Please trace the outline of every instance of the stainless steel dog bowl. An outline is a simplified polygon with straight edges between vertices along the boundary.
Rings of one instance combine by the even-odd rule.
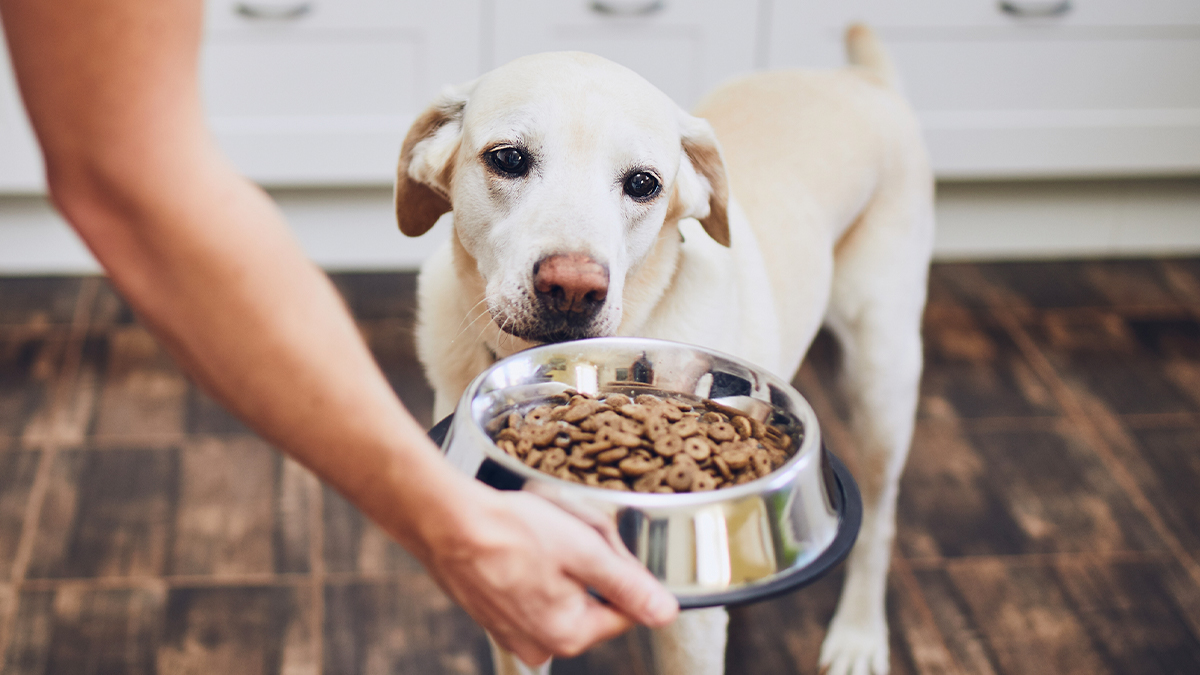
[[[535,347],[499,361],[475,379],[464,394],[454,413],[431,432],[455,466],[496,488],[532,490],[593,523],[611,523],[628,549],[688,608],[753,602],[797,588],[821,576],[846,557],[861,523],[861,502],[857,487],[843,465],[822,447],[818,423],[810,406],[788,383],[739,359],[690,345],[638,338],[599,338]],[[705,492],[678,494],[652,494],[607,490],[564,481],[531,468],[500,450],[491,440],[485,427],[496,417],[511,410],[527,410],[546,397],[570,388],[590,393],[681,393],[715,400],[765,422],[784,427],[797,445],[794,455],[774,473],[742,485]]]

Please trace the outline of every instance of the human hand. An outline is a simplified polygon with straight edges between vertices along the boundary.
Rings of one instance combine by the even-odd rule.
[[[525,492],[500,492],[475,484],[467,497],[466,515],[451,531],[434,534],[426,551],[426,568],[472,617],[488,630],[496,642],[529,665],[537,665],[554,656],[573,657],[597,643],[624,632],[636,622],[658,628],[675,620],[679,603],[613,536],[605,537],[593,527],[541,497]],[[606,606],[588,593],[589,587],[609,602]]]

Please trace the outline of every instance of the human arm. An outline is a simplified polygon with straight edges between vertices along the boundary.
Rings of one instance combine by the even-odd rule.
[[[0,0],[0,11],[21,90],[45,157],[51,198],[107,270],[111,280],[190,376],[265,438],[331,484],[421,560],[442,586],[505,645],[531,664],[554,654],[571,654],[629,627],[629,619],[658,625],[674,617],[673,600],[634,561],[608,545],[594,530],[534,496],[493,492],[450,468],[398,401],[377,368],[331,284],[303,255],[270,199],[226,163],[204,122],[197,78],[202,2],[194,0]],[[620,612],[593,601],[585,591],[589,585],[605,595]]]

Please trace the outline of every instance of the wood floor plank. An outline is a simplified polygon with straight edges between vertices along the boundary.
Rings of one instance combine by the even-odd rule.
[[[335,491],[327,486],[323,486],[324,560],[327,573],[351,573],[374,574],[395,571],[421,571],[420,565],[401,547]]]
[[[276,511],[275,484],[278,455],[263,442],[253,437],[199,437],[185,442],[180,451],[180,483],[175,516],[173,553],[170,570],[172,574],[229,576],[272,573],[275,568]]]
[[[1055,416],[1061,413],[1051,394],[1034,374],[1002,327],[988,320],[976,310],[942,305],[928,309],[925,320],[926,365],[921,390],[921,416],[966,418]]]
[[[1165,582],[1164,564],[1122,564],[1102,565],[1063,562],[1055,566],[1056,580],[1063,588],[1081,622],[1086,626],[1097,651],[1116,673],[1148,672],[1159,673],[1200,672],[1200,635],[1195,634],[1181,618],[1184,611],[1172,589]]]
[[[159,450],[74,450],[61,452],[51,470],[51,480],[38,528],[28,575],[32,578],[71,578],[109,576],[159,576],[164,574],[172,547],[174,511],[177,500],[178,469],[176,452]]]
[[[958,621],[970,623],[984,636],[994,670],[1001,675],[1117,675],[1096,650],[1086,627],[1076,613],[1051,572],[1042,568],[1009,568],[997,560],[949,569],[941,583],[950,584],[962,607],[937,607],[945,612],[964,608],[968,616]],[[921,572],[918,577],[940,574],[933,572]],[[923,583],[937,583],[927,579]]]
[[[52,646],[54,619],[54,591],[25,591],[16,596],[17,605],[15,617],[9,628],[10,632],[6,653],[0,656],[0,675],[44,675]]]
[[[14,634],[3,675],[46,675],[58,673],[127,673],[131,675],[152,675],[156,674],[154,650],[162,623],[163,591],[155,588],[110,590],[89,588],[75,583],[52,591],[22,592]]]
[[[41,457],[41,451],[11,451],[0,453],[0,580],[8,580],[12,574],[12,567],[22,532],[31,490]]]
[[[51,386],[59,370],[67,338],[66,329],[52,331],[27,331],[0,338],[0,437],[12,440],[25,437],[32,422],[47,415],[51,404]]]
[[[1133,308],[1181,309],[1187,304],[1173,291],[1170,281],[1158,259],[1130,259],[1126,260],[1106,260],[1084,261],[1077,263],[1081,268],[1083,278],[1107,300],[1107,305],[1121,308],[1123,311]]]
[[[317,674],[316,653],[308,636],[312,605],[306,589],[287,587],[256,587],[224,588],[171,589],[168,597],[163,639],[157,649],[156,660],[159,673],[219,673],[223,675],[248,675]]]
[[[1022,565],[982,559],[957,563],[944,570],[925,570],[916,572],[948,641],[972,672],[1031,675],[1130,673],[1162,674],[1195,672],[1200,665],[1200,642],[1180,616],[1180,608],[1172,590],[1163,583],[1165,563],[1145,562],[1092,563],[1075,561]]]
[[[1115,414],[1168,414],[1200,411],[1200,373],[1200,318],[1127,318],[1112,312],[1046,313],[1026,327],[1037,345],[1071,389],[1101,399]],[[1192,371],[1192,378],[1180,373],[1180,369]]]
[[[1067,428],[966,432],[952,423],[926,422],[919,424],[900,491],[898,540],[902,551],[909,557],[1023,554],[1080,551],[1162,550],[1161,543],[1088,447]]]
[[[335,584],[327,585],[325,590],[324,671],[327,675],[345,675],[380,672],[432,675],[482,675],[489,672],[490,658],[485,634],[464,612],[453,605],[423,572],[395,582]]]
[[[385,376],[405,406],[418,422],[428,427],[437,421],[432,419],[433,405],[433,392],[425,380],[424,373],[417,357],[411,323],[400,321],[379,321],[360,323],[360,328],[371,351]]]
[[[1200,504],[1197,499],[1197,488],[1200,484],[1200,427],[1184,427],[1173,429],[1136,429],[1129,432],[1137,444],[1139,458],[1149,468],[1149,473],[1140,470],[1136,473],[1147,497],[1166,524],[1193,556],[1200,560]]]
[[[40,276],[24,277],[0,277],[0,325],[8,327],[22,327],[32,325],[69,325],[74,315],[76,301],[84,277]]]
[[[379,319],[400,320],[409,325],[415,322],[416,310],[416,274],[380,273],[343,273],[330,275],[331,279],[344,299],[353,316],[360,321],[370,321]]]
[[[184,432],[185,399],[189,386],[186,379],[165,351],[144,328],[135,326],[111,330],[106,337],[107,351],[94,429],[96,435],[113,436],[138,434],[182,437]]]

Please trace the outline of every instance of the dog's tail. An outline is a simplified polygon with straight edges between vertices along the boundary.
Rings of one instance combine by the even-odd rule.
[[[900,89],[900,81],[896,69],[875,32],[867,25],[860,23],[855,23],[848,27],[845,34],[845,44],[848,60],[850,64],[862,67],[880,78],[886,84],[896,89]]]

